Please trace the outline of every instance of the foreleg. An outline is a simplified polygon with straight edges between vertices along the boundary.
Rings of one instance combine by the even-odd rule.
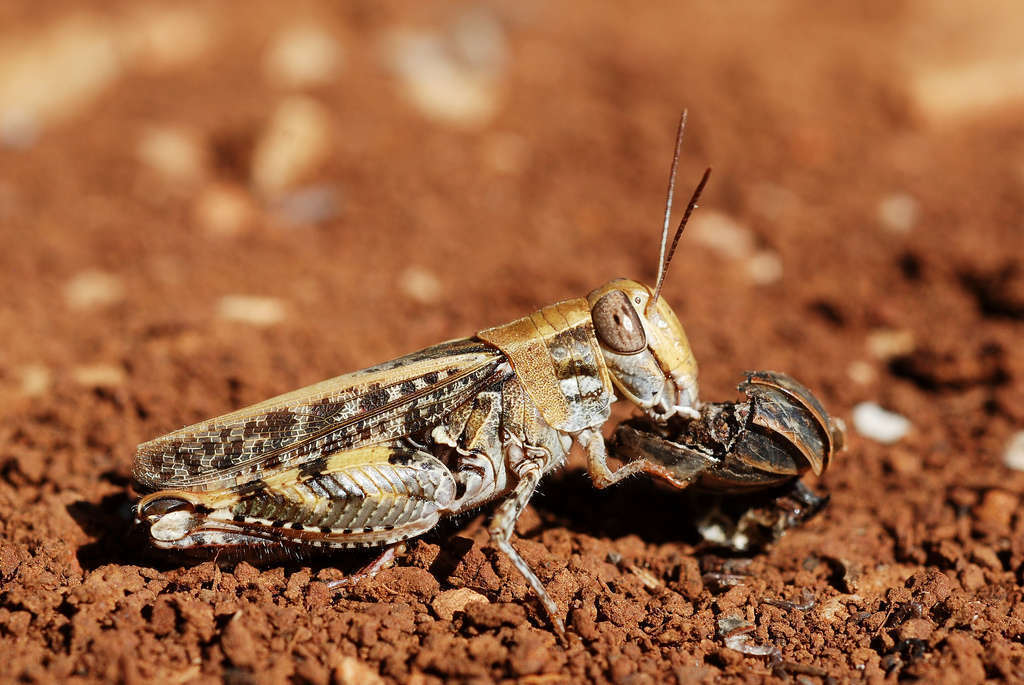
[[[576,435],[576,439],[587,453],[587,464],[588,472],[595,487],[602,489],[612,485],[632,475],[643,472],[660,478],[680,489],[687,487],[691,484],[691,480],[679,478],[662,465],[656,464],[642,457],[629,462],[613,472],[607,462],[607,448],[603,437],[599,431],[592,429],[585,429]]]

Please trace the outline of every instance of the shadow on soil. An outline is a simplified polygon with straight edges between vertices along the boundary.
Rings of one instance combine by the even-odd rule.
[[[541,484],[541,489],[530,501],[543,523],[524,535],[531,538],[546,529],[558,526],[597,538],[615,539],[633,534],[652,544],[679,543],[707,549],[694,524],[710,505],[737,512],[770,501],[775,495],[770,491],[753,495],[719,497],[688,490],[680,491],[643,477],[633,478],[605,490],[596,490],[583,468],[555,474]],[[146,565],[168,570],[212,560],[229,565],[245,560],[256,565],[282,564],[288,567],[308,566],[315,572],[326,567],[352,574],[374,558],[381,550],[296,550],[268,545],[263,548],[211,548],[186,552],[157,550],[152,547],[143,527],[133,525],[133,499],[125,492],[106,496],[97,503],[81,500],[68,505],[67,510],[85,533],[95,540],[77,550],[78,560],[83,569],[90,571],[106,564]],[[430,572],[440,579],[449,576],[475,542],[462,534],[475,512],[443,520],[419,539],[440,545],[442,552],[431,566]],[[479,513],[489,516],[492,506],[486,504]],[[717,549],[726,556],[734,556],[727,550]]]
[[[98,503],[80,500],[67,505],[67,511],[85,533],[96,540],[79,548],[77,555],[79,563],[84,570],[91,571],[103,565],[112,563],[123,564],[139,564],[145,562],[145,540],[132,525],[132,501],[125,492],[107,495]]]

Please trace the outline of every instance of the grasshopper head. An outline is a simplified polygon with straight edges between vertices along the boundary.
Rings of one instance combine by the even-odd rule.
[[[588,299],[596,335],[613,382],[622,395],[656,421],[663,422],[675,414],[698,418],[697,364],[684,330],[673,310],[660,295],[667,270],[683,231],[709,178],[711,168],[706,170],[693,193],[671,242],[667,241],[679,154],[687,116],[684,110],[679,124],[667,195],[657,282],[653,290],[638,282],[626,279],[613,280],[591,292]]]
[[[676,414],[695,415],[698,394],[696,361],[683,328],[672,309],[663,298],[654,299],[653,291],[643,284],[627,279],[616,279],[592,291],[588,298],[596,334],[613,382],[623,397],[640,408],[657,421],[663,421]]]

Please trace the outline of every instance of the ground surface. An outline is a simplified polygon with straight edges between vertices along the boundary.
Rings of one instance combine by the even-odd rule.
[[[934,3],[665,3],[622,14],[619,3],[390,4],[268,2],[175,4],[4,2],[0,8],[0,649],[0,680],[339,682],[473,680],[664,682],[918,678],[956,682],[1024,679],[1024,474],[1003,464],[1007,444],[1024,423],[1024,103],[1020,100],[1021,17],[1013,1],[937,15]],[[727,401],[746,368],[787,370],[847,421],[858,402],[873,401],[910,419],[911,431],[890,446],[851,432],[848,449],[813,487],[833,497],[823,514],[767,551],[743,557],[699,547],[683,498],[638,479],[600,494],[590,486],[578,462],[549,480],[519,523],[517,543],[568,618],[570,646],[560,647],[523,581],[484,541],[483,515],[460,520],[413,546],[397,566],[333,599],[323,581],[338,576],[331,563],[261,568],[153,560],[128,533],[130,464],[137,442],[287,390],[508,320],[621,275],[653,281],[663,192],[676,118],[682,105],[691,112],[679,179],[686,193],[706,164],[716,171],[665,287],[701,363],[703,397]],[[750,656],[725,646],[737,624],[749,645],[778,656]],[[734,586],[715,581],[715,572],[741,576]]]

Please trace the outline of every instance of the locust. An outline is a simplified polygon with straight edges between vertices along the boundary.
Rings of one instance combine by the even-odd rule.
[[[665,464],[642,457],[612,470],[602,432],[614,402],[621,398],[661,425],[674,416],[698,417],[698,367],[682,324],[660,293],[678,241],[710,176],[710,167],[704,172],[669,243],[670,216],[686,114],[679,121],[669,181],[656,287],[623,278],[611,280],[583,297],[548,305],[518,320],[487,328],[467,338],[445,342],[369,368],[333,378],[164,435],[138,446],[132,473],[135,488],[143,494],[135,509],[137,525],[148,527],[148,542],[163,550],[233,550],[237,552],[318,548],[379,548],[380,554],[371,571],[391,559],[397,546],[432,529],[441,519],[496,502],[489,529],[490,543],[508,557],[538,597],[556,633],[565,640],[565,626],[554,601],[511,542],[515,524],[544,475],[563,466],[574,443],[584,449],[588,473],[595,487],[605,488],[641,471],[684,487]]]

